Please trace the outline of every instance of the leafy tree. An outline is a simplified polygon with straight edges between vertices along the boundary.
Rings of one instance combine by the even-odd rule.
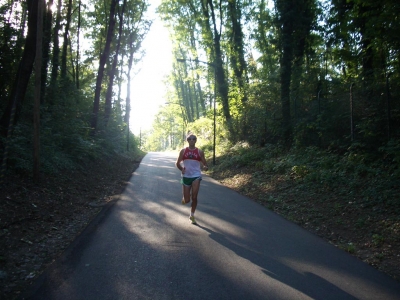
[[[180,34],[176,37],[181,41],[180,37],[185,35],[190,37],[197,36],[199,39],[199,44],[206,55],[208,60],[207,65],[212,73],[215,73],[216,85],[218,94],[227,126],[232,137],[235,136],[231,117],[229,100],[228,95],[228,85],[226,75],[226,71],[224,67],[223,54],[221,43],[223,24],[225,24],[225,7],[222,1],[215,1],[210,0],[204,1],[193,1],[164,1],[160,7],[159,11],[163,19],[168,22],[173,29]],[[198,57],[191,57],[189,52],[182,59],[195,61],[199,59]],[[188,50],[193,43],[186,43]],[[190,24],[191,26],[186,26],[183,24]],[[198,54],[199,51],[195,51],[194,54]]]
[[[112,93],[114,82],[114,78],[116,74],[118,58],[120,50],[121,44],[123,24],[125,9],[127,0],[124,0],[122,7],[118,11],[119,23],[118,30],[118,34],[116,44],[116,49],[113,58],[111,67],[108,74],[109,80],[107,87],[107,91],[105,101],[105,112],[104,117],[105,125],[107,125],[109,119],[111,114],[112,104]]]
[[[37,56],[36,49],[36,38],[42,31],[36,33],[38,16],[36,0],[27,1],[28,6],[20,6],[18,1],[11,1],[1,5],[0,20],[5,26],[0,29],[6,34],[0,38],[0,48],[8,51],[0,54],[0,67],[9,66],[9,74],[14,74],[16,79],[1,81],[1,103],[0,107],[3,138],[0,139],[0,148],[3,154],[1,175],[3,177],[8,153],[8,161],[13,170],[23,174],[33,162],[28,148],[31,143],[32,112],[35,112],[35,133],[38,138],[39,110],[34,101],[33,91],[42,98],[40,106],[40,146],[35,142],[35,148],[41,150],[43,171],[52,172],[61,166],[70,167],[78,160],[98,157],[100,150],[107,151],[112,149],[125,150],[128,143],[135,152],[138,143],[129,131],[129,124],[123,122],[123,117],[129,117],[130,103],[125,103],[125,112],[118,94],[117,105],[112,106],[113,92],[107,99],[103,89],[99,92],[98,113],[102,113],[102,102],[107,103],[104,107],[108,123],[96,136],[89,135],[92,118],[94,90],[96,79],[93,75],[95,64],[99,56],[100,50],[108,45],[104,43],[107,27],[110,38],[114,32],[110,25],[110,12],[107,21],[103,18],[106,5],[109,12],[112,4],[95,0],[88,3],[77,1],[57,1],[55,16],[51,14],[50,6],[54,1],[48,1],[43,20],[43,50]],[[116,82],[121,86],[131,69],[141,58],[140,45],[151,23],[143,18],[143,13],[149,5],[142,1],[126,1],[124,10],[119,1],[113,1],[119,13],[118,39],[110,42],[103,56],[103,80],[99,81],[100,88],[108,81],[111,91],[115,88]],[[35,67],[35,87],[31,78],[35,56],[37,63],[42,59],[41,67]],[[132,53],[131,64],[128,69],[128,53]],[[82,32],[85,32],[85,42],[81,44]],[[79,44],[85,45],[83,56]],[[41,88],[36,87],[40,75]],[[100,30],[92,31],[92,25]],[[50,77],[50,85],[44,84]],[[58,42],[63,40],[61,50]],[[18,119],[14,123],[14,112]],[[11,137],[12,128],[16,134]],[[93,18],[97,18],[97,22],[92,23]],[[9,49],[11,45],[20,46]],[[34,161],[39,161],[37,154]],[[39,169],[36,163],[35,170]]]
[[[115,19],[115,13],[117,4],[117,0],[111,0],[109,19],[107,34],[106,40],[103,51],[100,57],[99,66],[96,82],[95,93],[93,107],[93,114],[92,118],[91,125],[94,130],[97,130],[98,123],[98,117],[100,106],[100,94],[102,87],[105,65],[108,59],[111,44],[114,33]]]
[[[24,50],[18,68],[14,82],[12,85],[9,101],[7,106],[0,120],[0,133],[4,136],[9,136],[11,133],[15,118],[18,118],[21,111],[23,102],[27,89],[29,80],[33,69],[33,65],[36,53],[37,16],[38,0],[32,0],[28,2],[28,32],[25,41]]]

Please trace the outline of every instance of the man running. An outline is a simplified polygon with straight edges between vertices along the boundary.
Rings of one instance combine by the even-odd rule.
[[[200,186],[200,181],[202,180],[201,173],[200,164],[201,162],[205,170],[209,169],[208,168],[203,151],[195,147],[197,140],[196,135],[190,134],[187,139],[189,146],[181,150],[179,154],[178,158],[175,164],[177,168],[181,171],[181,181],[182,185],[183,197],[181,203],[184,205],[188,203],[192,200],[191,211],[189,218],[192,224],[197,224],[194,216],[197,205],[197,198]]]

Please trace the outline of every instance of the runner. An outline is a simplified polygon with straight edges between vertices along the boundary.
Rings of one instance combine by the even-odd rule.
[[[190,134],[187,139],[189,146],[181,150],[179,154],[178,158],[175,164],[177,168],[181,171],[181,181],[182,185],[183,197],[181,203],[184,205],[192,201],[191,212],[189,218],[192,224],[197,224],[194,216],[197,205],[197,198],[200,186],[200,181],[202,180],[201,173],[200,164],[201,162],[205,170],[209,170],[207,164],[203,151],[195,147],[197,140],[196,135]]]

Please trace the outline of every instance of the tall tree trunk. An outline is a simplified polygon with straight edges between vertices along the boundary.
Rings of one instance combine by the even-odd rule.
[[[53,35],[53,47],[52,66],[51,81],[51,85],[54,89],[54,86],[57,81],[60,63],[59,62],[60,51],[59,44],[59,31],[61,28],[61,13],[62,1],[58,0],[56,19]]]
[[[190,111],[192,116],[193,122],[195,119],[195,117],[199,118],[196,111],[195,110],[195,102],[193,98],[193,94],[191,86],[191,82],[190,80],[186,80],[185,83],[185,88],[187,96],[187,100],[190,108]]]
[[[181,85],[182,81],[179,77],[179,80],[176,74],[174,76],[176,79],[174,81],[175,90],[177,91],[177,97],[178,99],[182,99],[182,105],[184,106],[181,106],[182,110],[182,114],[189,111],[187,108],[184,96]],[[187,118],[188,122],[190,122],[189,113],[186,113]]]
[[[129,151],[129,145],[130,127],[129,123],[130,123],[131,101],[131,71],[133,64],[134,55],[138,46],[134,46],[135,40],[136,42],[137,35],[135,31],[131,32],[128,38],[129,43],[128,44],[129,49],[130,49],[128,61],[127,80],[127,88],[126,105],[126,109],[124,117],[124,122],[126,123],[127,127],[127,151]]]
[[[127,82],[127,88],[126,105],[126,109],[124,117],[124,121],[127,125],[129,122],[130,117],[131,101],[130,94],[131,94],[130,90],[131,86],[131,75],[130,75],[133,62],[134,51],[131,51],[129,55],[128,63]],[[129,133],[129,129],[128,127],[128,131]],[[132,45],[132,44],[133,43],[129,44]]]
[[[26,19],[29,13],[29,1],[26,1],[26,6],[25,3],[20,4],[22,5],[22,13],[20,25],[18,37],[18,41],[23,41],[24,37],[26,23]],[[23,42],[18,42],[17,44],[22,46]],[[10,22],[10,20],[7,21]]]
[[[128,38],[128,44],[129,54],[127,74],[127,89],[126,106],[126,110],[124,120],[127,125],[127,150],[129,150],[129,135],[130,131],[129,124],[130,120],[131,102],[130,95],[131,81],[131,77],[130,75],[133,63],[134,55],[141,45],[141,41],[138,41],[138,36],[137,29],[130,29],[131,32]],[[141,8],[140,15],[135,21],[139,23],[143,15],[143,13],[146,7],[144,1]],[[129,20],[127,23],[129,24]]]
[[[101,87],[104,75],[105,65],[107,61],[109,54],[114,31],[115,23],[115,11],[117,0],[112,0],[111,2],[108,28],[105,46],[100,58],[98,73],[96,81],[95,94],[94,98],[93,111],[92,119],[91,124],[93,130],[95,131],[97,130],[98,116],[100,105],[100,101]]]
[[[70,37],[68,37],[69,50],[70,54],[70,58],[71,72],[73,82],[76,82],[74,81],[76,77],[75,72],[75,61],[77,60],[74,60],[73,51],[72,42]]]
[[[281,34],[282,56],[280,62],[280,79],[281,99],[282,121],[282,128],[283,136],[286,146],[290,147],[292,143],[292,131],[291,116],[290,101],[291,79],[292,72],[293,50],[293,41],[294,19],[296,16],[293,12],[293,8],[295,4],[291,1],[279,0],[281,1],[277,1],[277,6],[280,16]]]
[[[104,121],[106,127],[107,125],[111,114],[112,106],[112,93],[114,82],[114,78],[117,71],[117,66],[120,47],[121,43],[124,15],[126,4],[126,0],[124,0],[121,11],[119,13],[119,20],[118,39],[112,65],[110,69],[109,76],[109,80],[106,94],[105,105],[105,110]]]
[[[43,10],[45,5],[44,0],[38,0],[38,8],[37,27],[36,50],[37,55],[35,60],[35,95],[33,115],[34,134],[33,139],[34,150],[33,161],[33,178],[36,183],[40,182],[39,181],[40,171],[40,114],[41,92],[42,87],[41,83],[42,75],[41,77],[42,65],[42,48],[43,26]]]
[[[43,47],[42,56],[41,77],[42,75],[41,82],[41,91],[40,93],[41,101],[39,102],[44,103],[45,90],[47,81],[47,76],[48,64],[50,60],[50,44],[51,40],[52,18],[52,12],[51,8],[53,4],[53,0],[49,0],[45,12],[43,32]]]
[[[68,41],[69,30],[72,16],[72,0],[66,0],[68,1],[67,10],[66,23],[63,36],[63,44],[61,60],[61,78],[65,79],[67,72],[67,51],[69,42]]]
[[[199,107],[198,110],[198,115],[201,112],[202,115],[206,110],[205,103],[201,86],[200,81],[200,74],[196,71],[196,82],[194,90],[195,90],[196,100],[199,105],[200,103],[201,111]],[[193,49],[197,53],[197,52],[196,39],[194,35],[194,30],[190,30],[190,42]],[[200,63],[197,59],[195,62],[195,69],[198,70],[200,67]],[[196,53],[195,57],[199,57]]]
[[[292,99],[296,99],[296,104],[302,101],[300,92],[301,88],[300,84],[302,79],[304,63],[304,59],[307,42],[311,32],[312,25],[314,21],[315,15],[314,4],[314,0],[305,0],[301,1],[297,1],[296,6],[292,8],[296,17],[295,31],[293,35],[293,64],[291,90]],[[294,118],[296,121],[296,108],[295,106]]]
[[[118,122],[121,123],[122,123],[122,111],[121,100],[122,88],[124,69],[123,71],[123,66],[125,59],[125,55],[126,54],[122,53],[120,61],[118,71],[119,69],[118,84],[118,94],[116,104],[116,114],[118,117]]]
[[[180,88],[182,95],[181,95],[183,103],[184,106],[187,113],[188,121],[188,122],[192,122],[194,121],[192,111],[191,106],[188,95],[185,82],[183,80],[181,75],[179,81]]]
[[[12,127],[18,118],[18,116],[22,108],[22,104],[25,96],[29,80],[32,73],[33,65],[35,59],[36,49],[37,21],[37,16],[38,0],[28,0],[28,32],[25,43],[23,54],[20,62],[8,104],[0,120],[0,129],[3,136],[8,136],[11,132],[7,132],[7,129]]]
[[[241,22],[241,12],[240,1],[234,0],[228,0],[228,14],[230,18],[230,44],[229,42],[230,50],[230,56],[231,66],[236,80],[237,86],[239,92],[238,97],[240,97],[240,101],[244,107],[247,102],[247,90],[245,85],[246,81],[245,79],[247,76],[246,67],[246,63],[244,55],[244,49],[243,34]],[[243,122],[237,131],[240,131],[239,136],[240,140],[245,140],[247,137],[249,128],[245,117]]]
[[[76,87],[79,91],[80,87],[80,38],[81,20],[81,0],[79,0],[78,7],[78,16],[77,35],[77,45],[76,64],[76,77],[75,81],[76,83]]]
[[[213,64],[215,75],[218,93],[219,98],[220,96],[224,116],[227,123],[229,133],[231,139],[235,140],[235,134],[231,117],[230,112],[228,93],[228,87],[224,70],[220,40],[221,38],[220,29],[218,32],[214,8],[212,0],[207,0],[207,9],[205,12],[203,9],[205,16],[208,20],[211,12],[211,19],[213,26],[213,30],[212,28],[213,35],[214,57]],[[220,28],[222,25],[222,10],[220,13]],[[206,23],[209,24],[209,22]]]
[[[193,84],[193,86],[192,91],[193,89],[192,96],[194,99],[196,111],[196,116],[198,120],[200,117],[200,111],[201,113],[200,104],[200,100],[198,96],[197,89],[197,85],[194,81]]]
[[[371,34],[372,29],[368,25],[368,16],[371,17],[371,7],[366,3],[362,3],[357,6],[358,8],[358,19],[361,37],[361,47],[362,51],[361,55],[362,61],[362,72],[364,95],[364,99],[370,102],[373,96],[374,86],[374,67],[373,63],[374,59],[373,42],[374,38]]]
[[[231,65],[234,72],[239,89],[243,95],[241,100],[244,104],[247,100],[247,95],[245,87],[246,65],[244,54],[244,49],[243,34],[241,22],[241,10],[236,0],[228,0],[228,9],[231,22],[231,35],[230,39],[231,41],[230,45],[231,49],[230,53]]]

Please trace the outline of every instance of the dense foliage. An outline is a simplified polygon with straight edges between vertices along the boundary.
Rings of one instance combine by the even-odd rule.
[[[175,148],[181,144],[182,127],[184,123],[185,132],[192,131],[196,120],[204,117],[210,120],[204,130],[208,136],[213,129],[214,100],[216,104],[217,151],[220,143],[228,140],[232,145],[239,141],[247,141],[250,145],[281,144],[284,148],[313,146],[339,153],[355,152],[368,159],[384,158],[398,165],[399,161],[398,155],[400,130],[400,86],[399,53],[400,4],[393,0],[377,1],[303,0],[248,1],[238,0],[163,0],[158,12],[169,27],[174,38],[174,68],[169,79],[170,92],[168,102],[176,105],[166,105],[160,113],[154,126],[154,134],[169,138],[171,143],[157,146]],[[212,148],[212,138],[205,137]]]
[[[36,178],[35,168],[47,173],[56,172],[65,168],[76,168],[84,159],[93,159],[106,155],[127,152],[134,153],[138,151],[138,138],[133,136],[129,131],[130,96],[130,73],[142,56],[141,44],[151,25],[145,14],[149,5],[146,1],[130,0],[85,1],[77,0],[57,1],[27,0],[0,1],[0,149],[2,164],[1,176],[6,175],[6,170],[31,175],[32,166]]]

